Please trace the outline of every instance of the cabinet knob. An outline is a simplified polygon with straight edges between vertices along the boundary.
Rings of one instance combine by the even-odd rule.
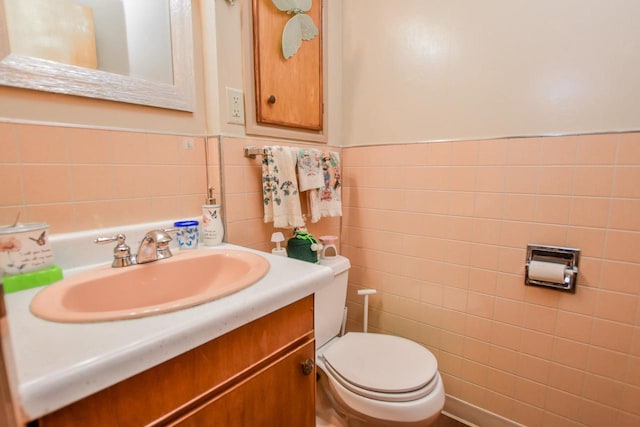
[[[307,359],[307,360],[301,363],[301,368],[304,375],[309,375],[313,373],[314,367],[314,361],[310,359]]]
[[[268,99],[267,100],[268,103],[271,104],[275,104],[276,102],[276,97],[274,95],[270,95]]]

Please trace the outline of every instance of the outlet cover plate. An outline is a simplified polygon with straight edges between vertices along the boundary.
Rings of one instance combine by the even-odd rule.
[[[227,122],[234,124],[244,124],[245,122],[244,105],[243,92],[237,89],[226,87],[227,113]]]

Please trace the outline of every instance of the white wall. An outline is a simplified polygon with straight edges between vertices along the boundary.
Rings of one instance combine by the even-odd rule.
[[[344,35],[343,52],[343,144],[350,145],[567,133],[640,130],[640,32],[640,0],[485,0],[478,2],[463,0],[404,0],[400,2],[384,0],[350,0],[343,2]]]

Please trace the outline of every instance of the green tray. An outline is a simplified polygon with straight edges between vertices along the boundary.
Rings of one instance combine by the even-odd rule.
[[[62,270],[59,266],[53,265],[49,267],[41,270],[26,273],[2,277],[3,288],[5,293],[10,293],[50,284],[60,280],[63,278]]]

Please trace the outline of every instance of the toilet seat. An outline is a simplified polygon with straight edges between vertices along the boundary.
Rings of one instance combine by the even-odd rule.
[[[324,351],[321,356],[328,374],[349,391],[370,399],[389,402],[408,402],[422,398],[432,393],[437,384],[437,362],[434,355],[428,350],[415,342],[398,336],[369,333],[348,333]]]

